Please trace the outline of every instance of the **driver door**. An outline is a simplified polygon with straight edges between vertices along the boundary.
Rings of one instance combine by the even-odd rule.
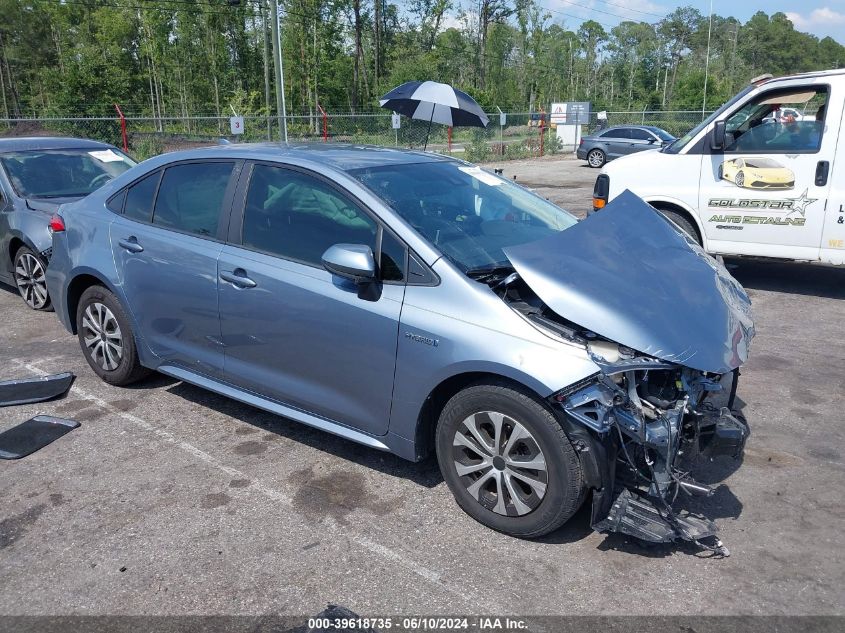
[[[761,92],[736,108],[726,119],[726,148],[722,151],[710,151],[708,145],[702,158],[699,194],[699,209],[710,252],[783,257],[813,260],[818,259],[839,125],[842,114],[842,100],[831,98],[831,87],[823,84],[811,83]],[[776,114],[785,110],[795,110],[806,113],[800,120],[783,119]]]

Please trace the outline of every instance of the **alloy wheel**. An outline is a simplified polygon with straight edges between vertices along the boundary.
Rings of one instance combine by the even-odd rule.
[[[530,431],[516,420],[500,412],[484,411],[468,416],[459,426],[455,433],[452,444],[452,455],[456,471],[467,492],[484,507],[498,514],[506,516],[522,516],[531,512],[539,506],[545,496],[548,484],[548,475],[545,456]]]
[[[96,364],[106,371],[112,371],[117,369],[123,357],[123,340],[121,330],[117,320],[112,311],[102,303],[94,302],[85,307],[82,323],[84,343],[89,354]]]
[[[602,166],[604,162],[604,156],[600,150],[592,150],[588,155],[588,161],[591,166],[597,168]]]
[[[43,263],[34,255],[26,251],[17,258],[15,268],[15,279],[18,290],[24,301],[32,308],[38,310],[43,309],[49,301]]]

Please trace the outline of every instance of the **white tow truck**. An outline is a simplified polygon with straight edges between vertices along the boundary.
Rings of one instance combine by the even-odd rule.
[[[597,179],[594,190],[593,207],[596,212],[627,188],[648,202],[698,242],[708,253],[716,255],[747,256],[845,265],[845,137],[845,127],[841,126],[845,104],[845,69],[774,78],[768,75],[757,79],[692,130],[665,148],[627,156],[606,165]],[[800,118],[771,115],[790,110],[803,113]]]

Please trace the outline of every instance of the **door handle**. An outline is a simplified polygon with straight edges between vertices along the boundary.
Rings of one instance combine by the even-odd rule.
[[[822,186],[826,185],[828,179],[829,167],[829,161],[818,161],[815,176],[815,186]]]
[[[256,282],[248,277],[247,276],[246,271],[241,268],[237,268],[232,272],[221,272],[219,276],[221,280],[231,283],[235,286],[244,289],[253,288],[257,286]]]
[[[120,247],[132,253],[141,253],[144,249],[138,242],[136,236],[131,236],[127,238],[119,241],[118,243]]]

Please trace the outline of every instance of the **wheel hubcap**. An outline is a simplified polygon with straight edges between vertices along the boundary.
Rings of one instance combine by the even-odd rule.
[[[110,309],[102,303],[94,302],[86,307],[82,321],[83,338],[86,349],[95,363],[106,371],[115,370],[119,365],[123,355],[122,333],[116,318]]]
[[[601,155],[597,152],[592,152],[589,156],[589,161],[591,165],[595,166],[599,166],[602,161]]]
[[[15,269],[15,278],[17,287],[21,296],[30,307],[37,309],[43,308],[48,300],[44,268],[41,262],[33,254],[25,253],[18,258]]]
[[[467,491],[484,507],[504,516],[520,516],[528,514],[539,506],[546,493],[548,480],[546,463],[543,453],[531,433],[519,422],[501,413],[488,411],[471,415],[462,422],[455,434],[453,441],[453,458],[456,471]]]

